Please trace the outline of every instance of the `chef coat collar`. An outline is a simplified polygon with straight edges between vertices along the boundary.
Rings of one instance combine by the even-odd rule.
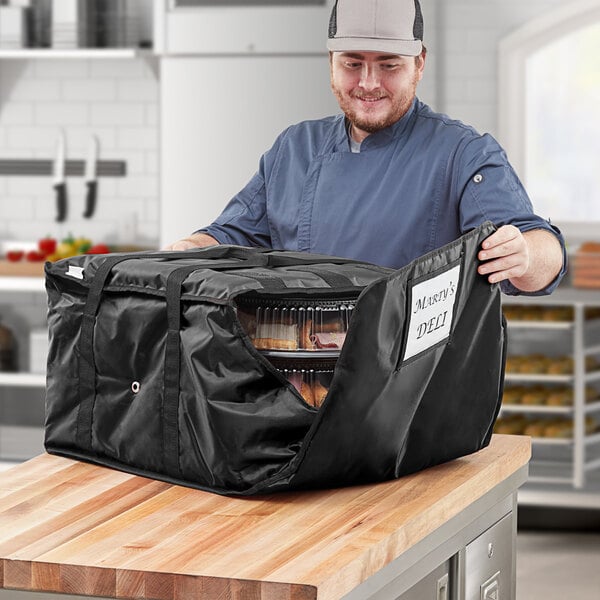
[[[401,119],[390,126],[386,128],[371,134],[364,139],[361,145],[361,152],[383,147],[390,143],[392,140],[401,136],[408,130],[408,126],[412,118],[416,111],[417,98],[415,97],[409,109]],[[340,120],[339,134],[336,146],[338,150],[350,151],[349,144],[349,123],[346,117]]]

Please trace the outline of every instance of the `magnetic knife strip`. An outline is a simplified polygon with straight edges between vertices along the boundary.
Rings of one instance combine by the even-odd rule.
[[[50,176],[53,172],[53,161],[40,159],[0,159],[0,176]],[[119,177],[126,176],[126,162],[119,160],[101,160],[97,162],[97,177]],[[65,176],[83,176],[84,172],[85,160],[67,160],[65,163]]]

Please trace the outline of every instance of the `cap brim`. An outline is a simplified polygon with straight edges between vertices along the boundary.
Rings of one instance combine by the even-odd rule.
[[[423,47],[421,40],[402,40],[375,38],[354,37],[342,37],[338,38],[329,38],[327,44],[328,51],[337,52],[350,52],[354,51],[363,52],[380,52],[400,55],[413,56],[417,56],[421,54]]]

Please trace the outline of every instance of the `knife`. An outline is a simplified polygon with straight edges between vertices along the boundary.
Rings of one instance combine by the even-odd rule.
[[[61,222],[65,220],[67,211],[67,192],[65,178],[65,136],[62,130],[57,138],[55,159],[53,165],[53,170],[54,182],[53,187],[55,191],[57,211],[56,221]]]
[[[85,210],[82,217],[89,218],[93,215],[95,210],[97,194],[97,168],[98,148],[99,144],[96,136],[92,136],[89,140],[87,158],[85,166],[86,200]]]

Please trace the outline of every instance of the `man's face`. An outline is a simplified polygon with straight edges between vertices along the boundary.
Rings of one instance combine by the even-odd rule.
[[[367,52],[333,52],[331,60],[331,86],[342,110],[353,125],[352,134],[357,141],[361,141],[369,134],[389,126],[398,121],[408,110],[415,96],[417,84],[422,78],[424,66],[424,57],[419,57],[416,61],[414,57]]]

